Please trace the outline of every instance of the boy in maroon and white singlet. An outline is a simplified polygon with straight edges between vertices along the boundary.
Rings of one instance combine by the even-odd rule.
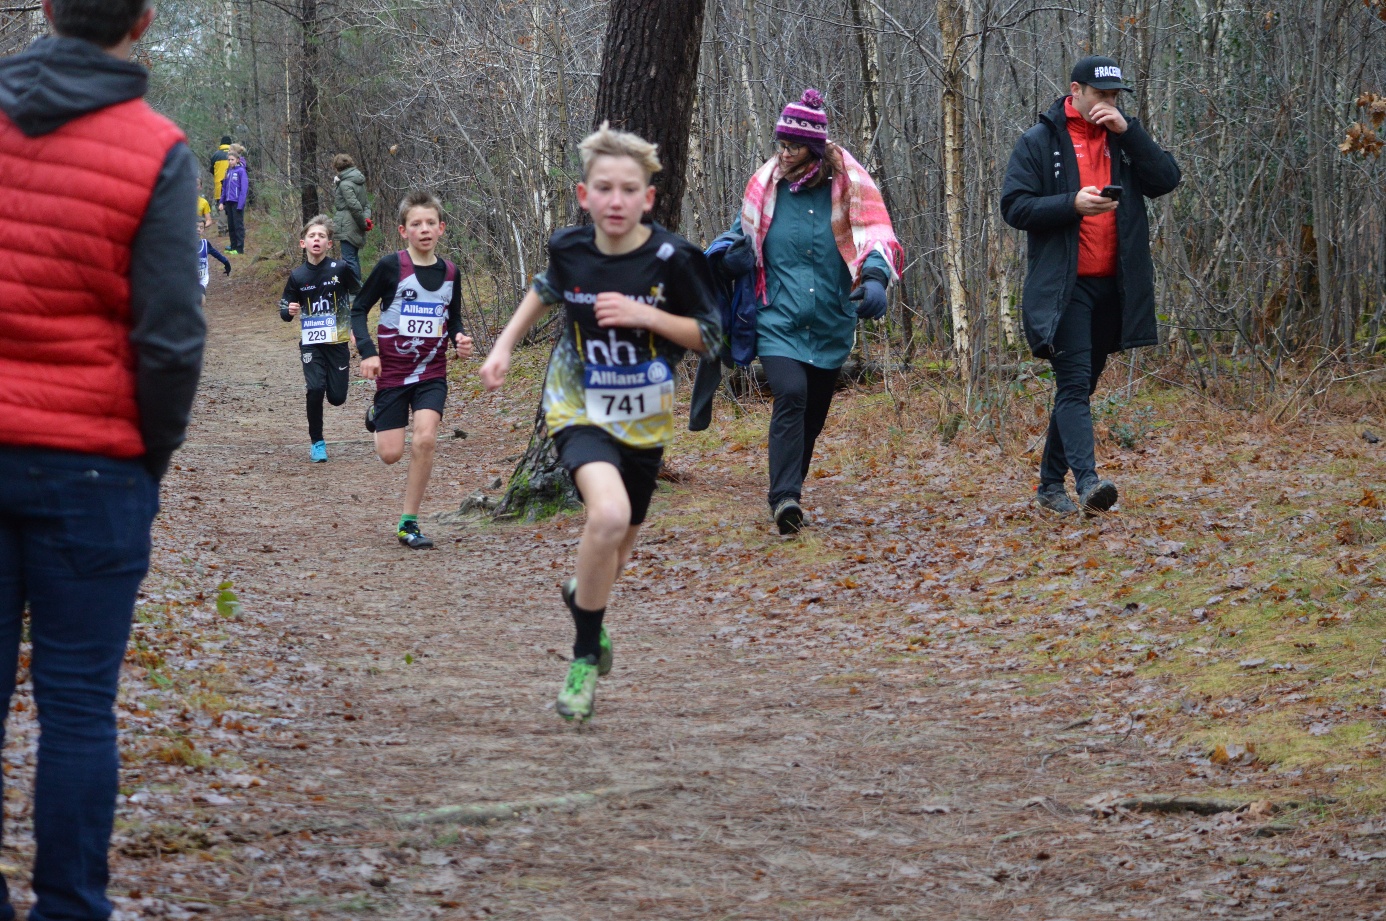
[[[431,549],[434,543],[419,531],[417,517],[433,464],[438,429],[447,396],[446,368],[448,344],[454,344],[460,358],[471,357],[472,341],[462,329],[458,273],[455,264],[434,254],[436,246],[445,229],[439,201],[429,192],[411,192],[399,207],[399,231],[408,248],[380,258],[353,304],[351,318],[364,377],[376,381],[377,390],[366,420],[367,429],[375,433],[376,454],[389,465],[403,458],[406,426],[413,411],[413,438],[403,511],[396,531],[399,542],[413,549]],[[371,338],[367,318],[373,305],[379,302],[378,348]]]

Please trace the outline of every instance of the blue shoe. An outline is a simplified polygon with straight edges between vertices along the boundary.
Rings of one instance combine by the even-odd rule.
[[[312,442],[310,449],[310,462],[317,463],[327,462],[328,458],[325,441]]]

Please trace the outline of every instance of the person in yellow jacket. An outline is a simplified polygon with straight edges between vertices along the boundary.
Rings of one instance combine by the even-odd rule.
[[[213,177],[212,201],[220,201],[222,186],[228,167],[228,154],[232,141],[231,135],[223,135],[218,147],[211,156],[209,163],[209,170]],[[227,226],[225,213],[219,210],[215,213],[219,232],[223,234],[227,232]]]

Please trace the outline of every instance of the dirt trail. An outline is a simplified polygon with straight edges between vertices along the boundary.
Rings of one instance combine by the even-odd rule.
[[[1107,790],[1186,790],[1183,767],[1111,727],[1055,725],[1002,663],[980,668],[822,645],[734,643],[741,604],[698,569],[700,532],[676,517],[678,494],[662,491],[644,543],[610,607],[617,668],[600,685],[595,723],[578,731],[551,711],[571,633],[556,587],[569,566],[581,519],[511,526],[433,520],[493,478],[522,447],[528,410],[512,397],[452,398],[442,431],[464,428],[471,437],[443,441],[423,519],[439,550],[411,553],[392,538],[405,469],[379,464],[360,422],[370,389],[353,384],[347,407],[327,409],[328,464],[309,465],[294,336],[249,279],[212,288],[207,369],[189,442],[167,482],[152,585],[205,586],[233,578],[246,612],[187,667],[225,664],[225,694],[242,726],[216,723],[260,786],[210,784],[200,769],[132,764],[123,813],[112,887],[124,917],[306,918],[719,919],[1370,917],[1380,899],[1370,865],[1332,859],[1321,834],[1289,828],[1281,838],[1254,838],[1249,817],[1099,815],[1082,802]],[[596,801],[478,826],[400,827],[396,816],[438,806],[527,800],[619,788]],[[759,484],[707,476],[697,488],[719,491],[736,507],[759,509]],[[184,837],[184,847],[141,848],[159,834]]]

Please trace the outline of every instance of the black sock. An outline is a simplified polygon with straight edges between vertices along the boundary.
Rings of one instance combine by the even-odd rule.
[[[307,390],[307,413],[310,442],[314,443],[324,440],[323,432],[324,416],[324,402],[325,390]]]
[[[600,657],[600,635],[605,612],[605,608],[594,611],[588,611],[578,607],[575,599],[568,605],[576,627],[576,637],[573,650],[575,660],[586,656]]]

